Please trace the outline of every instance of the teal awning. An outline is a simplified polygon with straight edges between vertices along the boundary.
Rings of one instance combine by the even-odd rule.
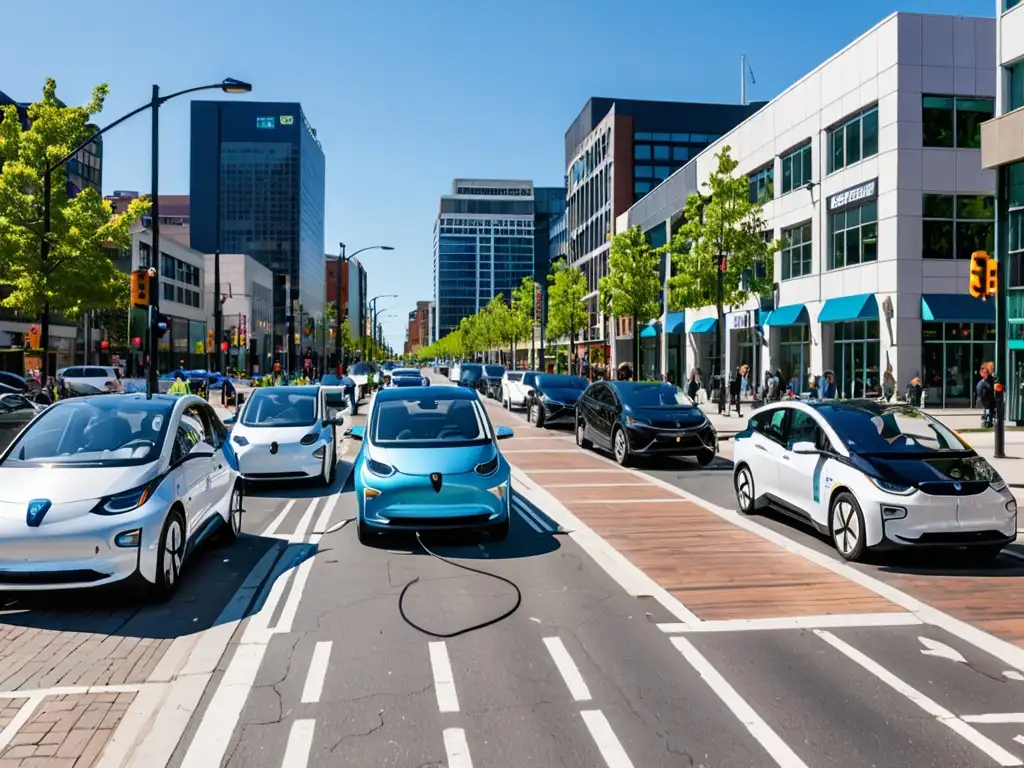
[[[783,327],[809,324],[809,316],[805,305],[801,304],[780,306],[769,314],[769,318],[764,325],[770,327]]]
[[[995,323],[995,302],[985,301],[974,298],[967,294],[926,294],[921,297],[922,320],[926,322],[988,323]]]
[[[696,320],[690,328],[690,334],[701,334],[714,332],[717,326],[717,318],[710,317]]]
[[[836,323],[863,320],[872,320],[878,318],[878,305],[874,294],[860,294],[830,299],[826,301],[819,314],[818,319],[819,323]]]
[[[666,317],[666,332],[670,334],[681,334],[685,332],[685,313],[681,311],[679,312],[669,312]]]
[[[767,324],[773,313],[773,310],[764,310],[758,309],[758,318],[757,322],[758,328],[764,328]]]
[[[657,320],[652,320],[643,329],[640,334],[640,338],[653,338],[657,337],[660,327],[660,322]]]

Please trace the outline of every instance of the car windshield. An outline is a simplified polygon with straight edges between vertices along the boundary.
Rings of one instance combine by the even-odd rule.
[[[692,401],[682,389],[669,384],[618,383],[616,387],[625,404],[639,408],[650,408],[688,406],[692,406]]]
[[[46,410],[10,447],[2,460],[0,466],[16,466],[50,464],[79,467],[143,465],[154,461],[159,457],[174,403],[165,399],[148,399],[117,395],[103,397],[60,401]]]
[[[421,398],[411,394],[407,397],[379,401],[372,418],[372,443],[386,447],[457,447],[487,443],[491,439],[489,425],[479,401],[462,398]]]
[[[585,390],[588,385],[587,380],[581,377],[569,375],[551,374],[546,374],[538,377],[537,382],[537,388],[541,390],[554,389]]]
[[[483,366],[479,364],[462,364],[460,368],[460,381],[469,382],[477,381],[483,375]]]
[[[349,372],[353,375],[367,375],[373,372],[373,367],[367,363],[362,362],[354,364]]]
[[[341,385],[341,380],[339,376],[335,374],[325,374],[321,379],[320,384],[323,386],[337,386]]]
[[[505,371],[504,366],[492,365],[485,366],[485,371],[487,376],[493,378],[500,378],[504,375]]]
[[[861,454],[914,454],[970,450],[968,446],[951,430],[930,416],[911,408],[901,406],[889,407],[866,403],[862,405],[842,404],[821,407],[819,411],[835,431],[840,440],[853,452]]]
[[[257,390],[251,396],[242,416],[242,425],[250,427],[276,427],[281,428],[310,426],[316,422],[317,414],[317,390],[312,388],[291,388]]]

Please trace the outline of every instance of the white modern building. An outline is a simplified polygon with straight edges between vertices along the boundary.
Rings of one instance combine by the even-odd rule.
[[[871,29],[719,139],[616,220],[616,232],[637,224],[663,242],[677,223],[688,196],[699,191],[717,163],[715,155],[726,145],[751,183],[751,194],[765,200],[766,237],[785,239],[788,244],[775,258],[775,295],[753,298],[745,306],[726,308],[724,335],[728,369],[748,363],[754,387],[762,382],[766,370],[782,369],[783,382],[805,391],[808,374],[834,370],[841,396],[879,392],[884,371],[890,366],[901,392],[915,376],[922,378],[929,406],[968,406],[980,363],[994,357],[994,307],[967,295],[970,253],[993,248],[995,172],[981,168],[981,123],[991,118],[995,108],[996,22],[991,19],[895,13]],[[706,376],[719,367],[714,359],[715,307],[665,315],[644,334],[657,337],[662,365],[679,381],[695,366]]]
[[[508,300],[513,289],[534,272],[534,186],[532,181],[516,180],[454,179],[451,194],[441,196],[433,237],[433,283],[435,310],[431,338],[441,338],[457,328],[461,319],[473,315],[500,292]]]
[[[273,364],[273,272],[246,254],[220,254],[220,288],[223,304],[223,338],[214,340],[214,345],[228,342],[228,352],[224,355],[225,367],[241,369],[247,373],[268,372]],[[215,255],[205,254],[206,306],[210,309],[207,320],[209,329],[215,329],[214,311]],[[216,355],[216,346],[209,352]]]
[[[1024,0],[997,0],[996,39],[998,68],[996,74],[996,118],[982,126],[982,166],[993,169],[998,175],[997,210],[997,242],[996,255],[1003,264],[1003,289],[1006,299],[1006,321],[1005,328],[1008,344],[1008,357],[997,374],[1007,385],[1007,419],[1024,420]]]

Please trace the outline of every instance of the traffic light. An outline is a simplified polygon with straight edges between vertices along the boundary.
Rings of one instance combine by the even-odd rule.
[[[987,272],[986,291],[988,295],[995,296],[998,292],[998,261],[994,258],[989,258],[987,262]]]
[[[134,270],[131,274],[131,302],[133,307],[144,308],[150,306],[150,278],[147,270]]]
[[[215,338],[215,333],[213,329],[208,329],[207,338],[206,349],[210,350],[214,350]]]
[[[988,293],[989,266],[990,260],[987,252],[981,251],[975,251],[971,257],[971,264],[969,282],[969,292],[972,297],[977,298],[985,299]]]

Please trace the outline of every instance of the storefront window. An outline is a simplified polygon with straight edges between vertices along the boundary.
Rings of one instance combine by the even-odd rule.
[[[858,321],[834,324],[833,370],[835,375],[838,394],[840,398],[857,397],[878,397],[881,388],[880,365],[880,342],[879,321]]]
[[[844,211],[829,215],[829,248],[828,269],[837,269],[862,263],[877,261],[877,203],[873,202],[865,205],[851,208]]]
[[[926,394],[926,405],[934,407],[973,407],[974,389],[979,377],[978,371],[983,363],[993,361],[995,353],[995,325],[987,323],[923,323],[923,341],[924,351],[922,383]]]
[[[778,332],[779,338],[779,367],[782,373],[781,384],[783,388],[792,385],[793,391],[799,394],[807,389],[808,368],[810,363],[810,350],[809,327],[805,325],[800,325],[771,329]]]

